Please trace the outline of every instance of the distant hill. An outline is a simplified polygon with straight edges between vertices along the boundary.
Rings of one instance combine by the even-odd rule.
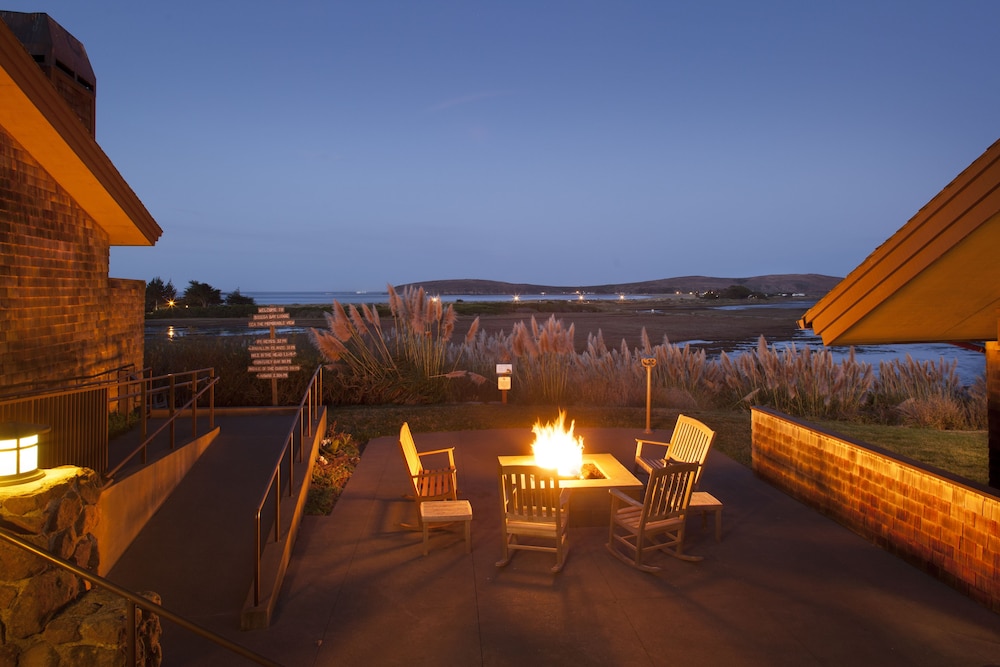
[[[743,286],[753,291],[768,294],[800,294],[817,297],[828,293],[843,278],[816,274],[778,274],[741,278],[686,276],[640,282],[594,285],[557,286],[472,279],[437,280],[397,285],[398,290],[409,286],[422,287],[431,294],[447,295],[452,294],[483,295],[506,294],[565,294],[580,291],[593,294],[659,294],[719,291],[734,285]]]

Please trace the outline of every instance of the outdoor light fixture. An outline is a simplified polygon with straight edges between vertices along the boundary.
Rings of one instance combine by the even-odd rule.
[[[44,476],[44,471],[38,469],[38,436],[49,431],[50,427],[42,425],[14,422],[0,424],[0,486],[18,484],[39,479]]]

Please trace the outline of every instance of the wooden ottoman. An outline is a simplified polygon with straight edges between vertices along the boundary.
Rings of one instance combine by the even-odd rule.
[[[707,513],[715,513],[715,538],[717,542],[721,541],[722,525],[722,517],[723,503],[708,492],[702,492],[696,491],[692,493],[688,508],[689,512],[697,512],[702,514],[703,524]]]
[[[420,503],[420,516],[423,533],[423,554],[427,555],[428,547],[429,528],[431,524],[440,524],[458,522],[465,522],[465,531],[466,551],[471,553],[471,521],[473,517],[471,503],[467,500],[442,500],[440,501],[431,501]]]

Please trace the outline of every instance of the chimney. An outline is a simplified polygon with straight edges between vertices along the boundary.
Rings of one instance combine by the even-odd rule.
[[[45,13],[25,13],[2,10],[0,17],[24,46],[91,134],[95,136],[96,96],[96,80],[83,44]]]

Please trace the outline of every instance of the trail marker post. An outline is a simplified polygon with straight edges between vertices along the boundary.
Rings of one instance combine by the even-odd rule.
[[[256,374],[257,378],[271,381],[272,405],[278,406],[277,387],[277,379],[287,379],[289,372],[299,371],[301,367],[292,363],[296,353],[295,343],[289,343],[288,338],[276,338],[276,328],[294,326],[294,322],[281,306],[261,306],[248,323],[251,328],[269,327],[269,338],[259,338],[248,347],[251,358],[251,365],[247,370]]]

